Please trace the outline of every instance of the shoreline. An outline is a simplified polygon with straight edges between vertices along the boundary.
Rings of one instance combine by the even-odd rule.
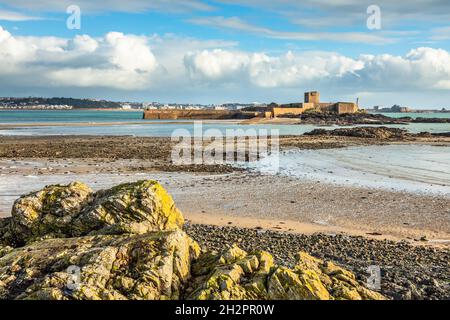
[[[193,225],[204,225],[219,228],[233,228],[254,230],[258,230],[262,233],[269,231],[282,233],[288,235],[303,235],[310,236],[320,234],[330,236],[334,236],[339,235],[353,237],[359,237],[370,240],[382,241],[405,242],[413,246],[420,246],[446,249],[450,249],[450,235],[445,239],[422,240],[418,238],[414,239],[407,239],[390,234],[384,234],[374,231],[368,232],[373,229],[362,230],[341,226],[332,226],[324,224],[300,222],[293,220],[271,219],[252,217],[240,217],[238,218],[231,216],[215,214],[185,213],[186,221]]]
[[[447,217],[450,213],[450,196],[411,193],[353,186],[344,186],[309,180],[302,180],[284,176],[271,176],[242,171],[223,172],[181,171],[165,171],[157,170],[152,163],[139,160],[75,159],[8,159],[0,158],[0,216],[8,216],[13,201],[21,195],[41,188],[49,184],[63,184],[75,181],[81,181],[91,185],[95,189],[104,189],[120,183],[148,179],[159,180],[173,196],[186,218],[195,223],[206,223],[218,226],[231,226],[254,228],[260,228],[278,231],[310,234],[315,232],[334,233],[342,233],[376,239],[404,240],[416,244],[450,247],[450,221]]]
[[[212,119],[192,120],[187,119],[173,120],[152,120],[130,121],[91,121],[57,122],[29,122],[7,123],[0,123],[0,130],[11,130],[23,128],[46,127],[62,127],[66,126],[79,127],[95,127],[100,126],[104,127],[122,125],[155,125],[178,124],[193,124],[200,121],[204,124],[233,124],[245,126],[254,125],[314,125],[318,127],[327,127],[331,126],[342,127],[373,126],[396,125],[402,125],[406,126],[419,123],[420,124],[441,124],[447,122],[397,122],[387,123],[382,122],[346,123],[338,124],[340,123],[312,122],[303,122],[299,119],[289,118],[276,118],[272,119],[256,118],[257,119],[243,120],[239,119],[217,120]]]

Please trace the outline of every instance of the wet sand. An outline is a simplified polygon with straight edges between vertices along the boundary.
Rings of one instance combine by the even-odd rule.
[[[177,142],[172,142],[170,137],[143,137],[121,136],[1,136],[0,141],[0,158],[10,159],[19,158],[87,159],[141,159],[160,163],[169,164],[172,147]],[[279,143],[282,150],[286,150],[295,148],[315,150],[320,149],[329,149],[353,146],[360,146],[394,144],[412,144],[441,145],[450,146],[450,137],[440,136],[429,137],[423,136],[408,137],[403,139],[390,139],[382,140],[374,138],[366,138],[347,136],[313,136],[301,135],[299,136],[279,136]]]
[[[110,187],[119,183],[147,179],[155,179],[161,182],[173,196],[178,206],[187,218],[194,223],[204,223],[221,226],[229,225],[252,228],[259,227],[266,229],[309,234],[317,232],[336,233],[345,233],[383,239],[407,240],[413,243],[421,243],[445,245],[450,243],[450,198],[436,195],[426,195],[334,185],[315,181],[303,180],[280,176],[272,176],[246,172],[216,173],[163,172],[146,169],[145,162],[134,160],[96,161],[75,159],[69,160],[40,160],[36,159],[20,160],[0,160],[0,216],[8,216],[14,200],[24,193],[39,189],[48,184],[65,183],[77,180],[85,182],[97,190]],[[425,236],[428,241],[418,241]]]

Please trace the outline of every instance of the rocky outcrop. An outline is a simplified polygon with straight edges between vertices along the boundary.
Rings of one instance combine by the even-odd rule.
[[[151,300],[160,299],[178,299],[181,291],[190,276],[190,263],[199,255],[199,246],[180,230],[174,231],[162,231],[133,236],[125,235],[118,236],[108,235],[62,239],[58,238],[36,242],[28,246],[11,251],[0,259],[0,299],[29,299],[62,300],[73,299],[104,300],[143,299]]]
[[[450,137],[450,132],[436,133],[425,132],[415,133],[411,133],[407,130],[403,129],[387,127],[381,127],[363,127],[341,128],[336,129],[332,130],[320,129],[315,129],[309,132],[305,133],[305,135],[314,136],[337,136],[352,137],[373,139],[382,140],[404,140],[417,138]]]
[[[304,252],[299,252],[297,258],[298,262],[293,270],[280,266],[275,265],[271,254],[261,251],[249,254],[235,246],[222,254],[214,255],[209,253],[203,254],[194,264],[192,270],[193,280],[188,290],[188,299],[215,300],[244,300],[248,299],[255,300],[361,300],[365,299],[376,300],[385,299],[382,295],[367,289],[357,282],[354,274],[329,262],[325,262],[311,256]]]
[[[97,299],[113,300],[124,299],[298,299],[318,300],[333,299],[384,299],[382,295],[367,289],[358,282],[352,273],[331,263],[314,258],[303,252],[299,253],[297,266],[292,269],[276,265],[271,254],[263,251],[248,253],[235,246],[222,253],[201,252],[199,245],[182,230],[183,218],[173,201],[161,185],[154,181],[141,181],[134,183],[120,185],[111,189],[95,193],[87,186],[78,182],[67,185],[49,186],[40,191],[23,196],[15,202],[11,218],[0,220],[0,299],[90,300]]]
[[[381,140],[385,140],[394,139],[399,140],[409,138],[413,136],[406,130],[397,128],[379,127],[356,127],[352,128],[341,128],[332,130],[320,129],[315,129],[309,132],[305,133],[305,135],[316,136],[320,135],[325,136],[343,136],[350,137],[367,138],[371,138]]]
[[[79,215],[82,209],[91,201],[93,192],[86,184],[75,182],[65,186],[59,185],[48,186],[41,190],[24,196],[15,201],[12,210],[12,217],[3,237],[3,239],[13,245],[22,245],[31,240],[46,236],[62,236],[70,234],[71,222],[74,217]]]
[[[302,124],[321,125],[339,125],[343,126],[362,125],[381,125],[398,124],[421,123],[450,123],[450,118],[422,118],[424,117],[412,118],[407,116],[399,118],[395,118],[384,114],[369,113],[363,112],[342,114],[322,112],[315,112],[313,110],[310,112],[306,112],[300,115],[299,117]]]
[[[176,208],[172,199],[160,184],[154,181],[142,181],[134,184],[123,184],[106,191],[100,191],[94,194],[90,188],[83,183],[75,182],[68,185],[55,185],[46,187],[42,190],[23,196],[14,203],[12,211],[12,217],[3,232],[2,238],[4,242],[10,245],[20,245],[44,238],[65,237],[75,237],[87,235],[112,234],[142,234],[150,231],[167,230],[181,228],[183,224],[183,218],[181,212]]]
[[[361,112],[359,113],[349,113],[343,114],[331,113],[327,113],[307,112],[300,115],[300,120],[302,124],[321,125],[366,125],[404,124],[410,122],[411,118],[403,118],[399,119],[390,117],[380,114],[374,114]]]
[[[411,120],[412,123],[450,123],[450,118],[430,118],[418,117],[416,118]]]

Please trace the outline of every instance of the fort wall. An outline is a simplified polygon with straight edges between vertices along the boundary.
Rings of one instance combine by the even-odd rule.
[[[340,102],[332,104],[320,108],[324,111],[332,112],[340,114],[349,113],[354,113],[358,111],[358,107],[355,103],[349,102]]]

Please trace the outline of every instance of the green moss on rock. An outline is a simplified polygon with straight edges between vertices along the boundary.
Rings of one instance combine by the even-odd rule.
[[[92,199],[92,190],[85,184],[78,182],[74,182],[67,185],[54,185],[48,186],[38,192],[34,192],[24,196],[15,201],[12,210],[12,218],[9,225],[9,232],[8,237],[10,243],[17,246],[33,240],[38,239],[47,235],[57,237],[66,235],[70,233],[70,222]]]
[[[43,190],[26,195],[17,200],[13,206],[11,219],[0,223],[0,238],[3,243],[15,246],[20,246],[33,241],[51,238],[68,237],[101,234],[141,234],[151,231],[180,229],[184,222],[181,212],[177,209],[172,198],[158,182],[149,180],[119,185],[113,188],[95,193],[85,184],[77,182],[66,185],[55,185],[47,186]]]
[[[148,180],[134,183],[123,184],[108,190],[96,192],[93,204],[88,207],[77,217],[72,222],[72,235],[76,236],[88,234],[121,234],[125,233],[136,234],[142,234],[150,231],[165,230],[172,230],[181,228],[184,223],[183,216],[176,206],[172,198],[160,184],[155,181]]]

